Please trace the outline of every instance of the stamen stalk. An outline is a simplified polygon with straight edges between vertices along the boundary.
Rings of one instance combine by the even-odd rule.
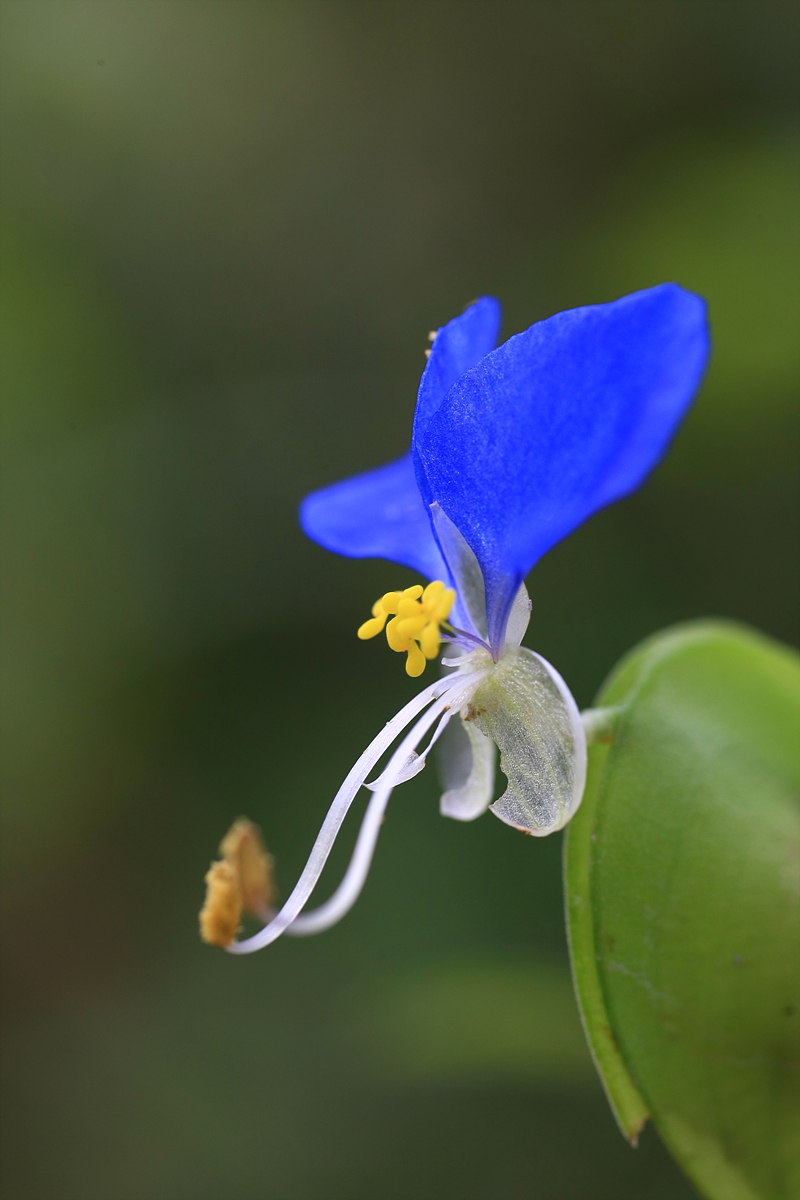
[[[304,936],[320,932],[336,923],[349,911],[363,888],[368,874],[384,815],[393,790],[408,761],[410,755],[432,725],[441,718],[428,750],[438,738],[449,720],[466,702],[487,672],[471,674],[469,683],[462,677],[460,681],[464,687],[452,686],[449,692],[439,698],[417,722],[394,753],[386,769],[381,776],[365,813],[351,861],[339,887],[329,900],[311,913],[300,915],[286,931],[290,936]]]
[[[440,700],[453,690],[458,681],[453,676],[438,680],[409,701],[384,728],[362,754],[347,776],[329,809],[300,878],[287,901],[271,921],[255,935],[226,947],[233,954],[244,954],[263,948],[280,936],[297,917],[308,901],[318,881],[333,844],[354,798],[367,777],[381,757],[414,717],[432,702]],[[400,748],[407,747],[399,761],[402,765],[413,747],[408,737]],[[422,729],[413,745],[417,745],[424,733]],[[398,750],[392,758],[393,764],[398,755]],[[374,796],[383,795],[384,788]]]

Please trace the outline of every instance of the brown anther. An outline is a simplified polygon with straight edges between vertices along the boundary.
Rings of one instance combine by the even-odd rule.
[[[259,917],[275,900],[275,890],[272,870],[273,861],[264,846],[258,827],[245,818],[240,818],[233,824],[220,845],[220,853],[225,861],[231,864],[237,870],[241,888],[243,909]]]
[[[275,897],[271,858],[264,847],[258,828],[246,819],[241,818],[233,824],[220,845],[221,860],[213,862],[205,877],[207,887],[205,901],[199,916],[201,937],[206,943],[224,947],[230,945],[237,933],[243,911],[264,919]]]
[[[199,915],[200,932],[202,940],[211,945],[226,947],[232,943],[238,930],[242,909],[241,889],[235,869],[226,861],[215,861],[211,866],[205,877],[207,887],[205,901]]]

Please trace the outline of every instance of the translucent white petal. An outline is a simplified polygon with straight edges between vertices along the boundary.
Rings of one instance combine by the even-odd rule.
[[[543,836],[562,828],[576,811],[582,798],[586,775],[586,740],[577,705],[562,678],[545,659],[524,647],[509,648],[492,672],[476,691],[466,716],[497,743],[500,750],[500,766],[507,779],[508,789],[490,809],[504,822],[531,835]]]
[[[474,820],[488,809],[493,794],[496,756],[495,743],[478,730],[474,721],[466,722],[460,717],[451,721],[441,740],[438,756],[438,765],[445,790],[440,799],[440,814],[462,821]]]
[[[452,616],[453,624],[480,637],[485,643],[487,634],[484,578],[476,557],[460,532],[440,506],[435,502],[430,506],[435,531],[455,585],[457,597]]]
[[[506,629],[506,645],[513,647],[519,646],[529,624],[532,606],[524,582],[520,587],[515,598],[509,616]]]

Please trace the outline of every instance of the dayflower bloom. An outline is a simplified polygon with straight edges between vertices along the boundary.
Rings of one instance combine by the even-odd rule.
[[[484,296],[436,332],[419,388],[410,451],[396,461],[309,495],[300,509],[304,532],[329,550],[352,557],[380,557],[416,571],[432,582],[385,593],[358,632],[363,639],[385,631],[391,649],[407,653],[408,674],[419,675],[444,640],[450,652],[441,660],[449,672],[425,688],[386,725],[352,768],[331,806],[301,878],[285,904],[256,935],[228,947],[242,954],[266,945],[282,933],[309,934],[333,924],[351,907],[365,880],[385,808],[394,787],[416,774],[441,736],[446,784],[441,813],[462,820],[472,820],[488,809],[509,825],[539,837],[563,828],[580,805],[586,776],[587,734],[574,698],[556,669],[521,643],[531,611],[523,580],[541,555],[593,513],[637,488],[663,455],[701,380],[709,348],[704,302],[675,284],[663,284],[610,303],[571,310],[535,324],[495,349],[501,314],[497,301]],[[303,913],[348,809],[362,785],[373,790],[350,864],[338,891],[314,912]],[[493,804],[496,746],[508,788]],[[383,755],[397,745],[376,781],[366,782]]]

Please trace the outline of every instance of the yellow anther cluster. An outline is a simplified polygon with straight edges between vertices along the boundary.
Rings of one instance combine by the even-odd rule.
[[[424,589],[418,585],[399,591],[388,592],[372,606],[373,617],[358,628],[358,637],[363,640],[376,636],[386,627],[387,642],[392,650],[407,653],[406,672],[413,677],[421,675],[428,660],[435,658],[439,651],[441,638],[439,625],[449,616],[455,597],[455,591],[446,587],[442,581],[434,581]],[[388,616],[394,617],[387,625]]]

